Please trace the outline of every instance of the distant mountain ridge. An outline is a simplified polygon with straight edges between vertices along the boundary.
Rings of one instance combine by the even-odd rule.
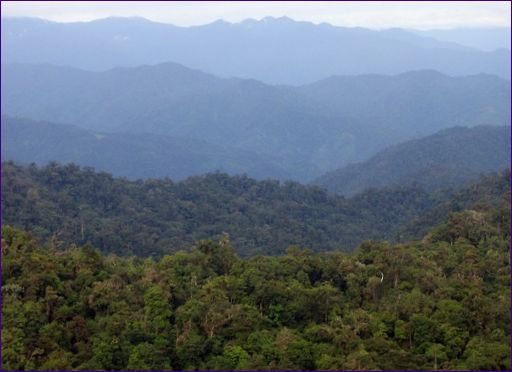
[[[444,29],[436,29],[423,31],[411,30],[412,33],[429,38],[440,39],[446,41],[465,45],[482,50],[492,51],[498,49],[504,48],[510,50],[511,48],[511,27],[490,27],[488,28],[466,28]]]
[[[96,70],[104,70],[118,66],[134,66],[172,61],[225,77],[250,78],[270,83],[299,85],[312,82],[333,75],[346,75],[372,73],[395,74],[417,69],[434,69],[450,75],[464,75],[480,73],[487,73],[510,79],[510,51],[500,50],[486,52],[396,29],[377,31],[361,28],[337,27],[324,23],[318,25],[308,22],[299,22],[285,17],[279,18],[268,17],[259,21],[249,20],[234,24],[220,21],[201,26],[183,27],[154,22],[141,18],[108,18],[88,22],[60,23],[28,18],[3,18],[1,24],[1,44],[3,63],[47,63]]]
[[[28,65],[10,64],[2,65],[2,112],[8,115],[58,123],[69,123],[92,131],[144,133],[200,140],[218,146],[234,148],[274,159],[278,168],[288,170],[278,178],[307,181],[350,163],[364,160],[379,150],[398,142],[431,134],[439,130],[456,125],[474,126],[483,124],[507,125],[510,115],[510,82],[490,75],[481,75],[455,78],[431,71],[418,71],[392,76],[368,75],[349,77],[335,77],[302,87],[273,86],[253,80],[220,78],[173,63],[159,65],[114,69],[104,72],[93,72],[47,65]]]
[[[336,113],[347,116],[366,117],[370,118],[402,140],[406,139],[406,134],[417,137],[431,134],[439,130],[456,126],[491,125],[507,125],[510,120],[510,82],[491,75],[482,74],[460,77],[450,77],[432,70],[412,71],[394,76],[372,74],[356,76],[335,76],[297,88],[304,95],[324,105]]]
[[[2,159],[15,161],[24,164],[35,163],[39,165],[45,165],[52,161],[77,164],[92,167],[100,171],[106,171],[116,176],[122,176],[132,179],[158,178],[169,177],[176,181],[190,176],[219,171],[231,174],[246,174],[256,179],[275,178],[289,178],[287,171],[279,167],[274,159],[239,149],[214,145],[198,140],[165,136],[143,133],[108,133],[92,131],[69,125],[51,123],[14,118],[3,115],[1,119]]]
[[[473,128],[456,127],[444,130],[427,137],[392,146],[378,153],[366,161],[361,163],[352,164],[323,176],[313,182],[333,192],[344,195],[352,195],[370,188],[417,185],[430,191],[459,186],[483,173],[500,170],[510,166],[511,143],[510,138],[510,127],[477,126]]]

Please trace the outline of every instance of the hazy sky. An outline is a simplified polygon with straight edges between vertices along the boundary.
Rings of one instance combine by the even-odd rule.
[[[401,1],[377,2],[323,2],[319,1],[311,2],[287,1],[253,2],[215,2],[211,1],[201,2],[169,2],[147,1],[126,2],[104,1],[1,1],[2,16],[29,16],[64,22],[85,21],[112,16],[140,16],[152,20],[184,26],[203,24],[222,19],[232,22],[237,22],[247,18],[259,19],[268,16],[287,16],[297,20],[305,20],[317,23],[326,22],[341,26],[358,26],[378,29],[396,27],[423,29],[466,27],[510,27],[511,5],[509,1],[453,2],[446,1],[432,2]]]

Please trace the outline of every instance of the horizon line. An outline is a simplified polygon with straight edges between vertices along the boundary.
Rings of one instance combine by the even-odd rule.
[[[264,22],[266,19],[278,21],[290,21],[294,23],[302,23],[311,24],[317,26],[328,26],[336,28],[355,29],[364,29],[374,31],[399,30],[414,31],[444,31],[468,29],[477,30],[488,30],[511,29],[511,26],[474,26],[446,27],[432,28],[394,27],[374,28],[366,26],[351,26],[335,25],[326,21],[318,22],[307,20],[300,20],[287,16],[277,16],[251,17],[235,22],[230,21],[220,18],[210,22],[193,25],[179,25],[172,23],[153,20],[149,18],[141,16],[133,16],[113,15],[104,17],[100,17],[88,20],[64,21],[58,21],[36,16],[8,15],[1,15],[0,19],[26,19],[37,20],[50,23],[63,24],[82,24],[113,19],[121,19],[125,20],[136,19],[143,20],[152,23],[166,25],[181,28],[191,28],[212,25],[218,23],[223,23],[233,25],[240,25],[249,21],[258,22]]]

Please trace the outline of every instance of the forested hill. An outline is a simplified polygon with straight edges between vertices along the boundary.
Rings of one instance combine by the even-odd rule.
[[[493,174],[480,178],[477,182],[472,182],[465,187],[452,193],[450,197],[445,201],[437,204],[428,210],[420,214],[405,225],[399,233],[402,239],[411,239],[425,236],[434,226],[446,221],[450,214],[454,212],[459,213],[466,210],[475,210],[483,212],[491,210],[495,210],[494,221],[495,225],[501,226],[501,229],[509,231],[511,226],[507,223],[510,213],[510,171],[508,170],[499,175]],[[472,226],[468,231],[478,231],[479,226]]]
[[[176,183],[168,179],[131,181],[73,165],[61,166],[53,164],[40,168],[33,166],[20,166],[10,163],[2,163],[2,222],[31,231],[43,241],[50,240],[50,244],[57,248],[73,244],[82,245],[88,242],[104,251],[123,255],[156,256],[192,247],[197,240],[215,238],[228,233],[238,253],[243,256],[253,255],[258,253],[281,254],[290,245],[299,245],[316,251],[335,250],[351,251],[366,239],[399,240],[401,232],[407,224],[433,208],[450,200],[450,192],[430,194],[416,187],[372,190],[349,199],[327,193],[317,187],[305,186],[292,182],[256,181],[244,176],[231,177],[224,174],[212,174],[192,178]],[[509,188],[509,172],[489,177],[498,180],[470,195],[477,201],[488,195],[492,204]],[[426,219],[431,226],[447,218],[446,213],[441,216],[437,214]]]
[[[371,187],[382,187],[400,185],[405,186],[415,184],[429,191],[460,186],[469,180],[476,178],[483,173],[501,170],[509,166],[511,149],[510,132],[510,126],[478,126],[473,128],[459,127],[447,129],[430,136],[392,146],[378,153],[365,162],[353,164],[329,173],[313,182],[325,188],[330,191],[344,195],[353,195]]]

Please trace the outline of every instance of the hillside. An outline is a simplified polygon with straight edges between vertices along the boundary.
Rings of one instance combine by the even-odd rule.
[[[292,182],[281,183],[271,180],[257,181],[241,176],[231,177],[224,174],[210,174],[175,183],[168,179],[159,180],[133,181],[113,177],[106,173],[96,173],[90,169],[81,169],[74,165],[60,166],[53,164],[40,168],[33,166],[22,167],[8,162],[2,165],[3,223],[33,231],[41,240],[52,239],[57,246],[73,244],[82,245],[88,242],[105,252],[112,252],[123,255],[158,256],[182,249],[190,249],[197,240],[218,237],[225,233],[229,234],[238,253],[243,256],[259,254],[281,254],[289,245],[299,245],[316,251],[337,250],[351,251],[366,239],[400,240],[400,232],[406,224],[440,204],[449,201],[451,193],[429,194],[416,187],[372,190],[349,199],[327,193],[316,187],[308,187]],[[482,187],[474,198],[478,200],[497,193]],[[499,184],[508,183],[508,174],[493,176],[502,180]],[[430,225],[444,221],[434,218],[428,218]]]
[[[290,177],[286,170],[279,167],[278,162],[274,159],[239,149],[214,145],[198,140],[141,133],[108,133],[86,130],[73,126],[13,118],[3,115],[2,119],[1,132],[1,152],[3,160],[11,160],[24,164],[34,163],[44,165],[57,160],[64,163],[75,163],[79,165],[93,167],[100,171],[107,171],[116,176],[123,176],[130,179],[170,177],[174,180],[180,180],[192,175],[198,175],[210,172],[221,171],[230,174],[244,174],[257,179],[272,177],[281,179]]]
[[[8,115],[58,123],[68,123],[99,132],[119,132],[146,133],[201,140],[217,146],[236,148],[275,159],[277,167],[287,170],[282,178],[289,176],[295,180],[308,181],[350,163],[364,160],[387,146],[461,123],[466,126],[488,125],[506,125],[510,116],[510,82],[485,75],[455,78],[428,71],[423,71],[395,76],[362,76],[350,78],[334,78],[324,87],[325,82],[298,88],[267,85],[253,80],[223,79],[170,62],[161,65],[132,68],[119,68],[103,72],[94,72],[43,65],[2,65],[2,112]]]
[[[485,52],[455,44],[421,36],[404,30],[396,29],[377,31],[358,27],[350,28],[333,26],[326,23],[317,24],[295,21],[287,17],[277,18],[267,17],[260,20],[248,19],[239,23],[231,23],[220,21],[205,25],[192,27],[181,27],[154,22],[141,18],[124,18],[115,17],[88,22],[60,23],[28,18],[2,18],[1,40],[3,63],[45,63],[77,67],[92,70],[105,70],[119,66],[129,67],[172,61],[225,77],[239,77],[259,80],[270,83],[298,85],[308,83],[334,75],[350,75],[371,73],[393,74],[422,69],[434,69],[450,75],[464,75],[484,73],[510,78],[510,51],[500,50]]]
[[[378,153],[365,162],[350,165],[328,174],[312,182],[333,192],[344,195],[353,195],[370,188],[375,188],[399,185],[403,186],[416,185],[427,190],[435,190],[459,186],[483,173],[500,170],[509,166],[511,146],[510,141],[510,127],[479,126],[472,128],[458,127],[444,130],[427,137],[393,146]]]
[[[190,249],[197,240],[217,237],[226,232],[231,236],[239,254],[245,256],[261,253],[280,254],[290,245],[296,244],[318,251],[334,249],[351,250],[365,239],[387,236],[395,226],[412,218],[417,212],[432,205],[428,195],[419,189],[394,190],[381,197],[379,205],[363,197],[354,201],[331,195],[314,187],[308,187],[292,182],[281,183],[272,180],[256,181],[244,176],[230,177],[222,173],[193,177],[175,184],[170,179],[138,181],[134,182],[70,165],[60,166],[53,164],[40,168],[33,166],[21,167],[8,162],[3,164],[2,188],[4,197],[2,208],[3,223],[34,231],[40,238],[47,239],[53,237],[65,243],[84,244],[88,241],[103,251],[126,255],[157,256],[181,249]],[[380,211],[381,205],[387,205],[385,214]]]
[[[409,221],[399,229],[398,234],[402,240],[416,239],[427,236],[428,232],[433,229],[436,225],[446,223],[450,214],[470,210],[487,213],[491,210],[493,211],[492,220],[498,225],[500,225],[502,230],[510,231],[509,223],[510,207],[510,169],[500,175],[492,174],[482,177],[476,182],[471,182],[465,187],[455,191],[444,201],[439,200],[433,207],[424,211]],[[479,226],[472,226],[468,231],[472,233],[479,230]]]
[[[348,116],[364,117],[374,122],[376,126],[383,127],[401,140],[432,134],[439,130],[456,126],[495,125],[509,125],[511,110],[510,81],[483,74],[453,78],[432,70],[430,71],[413,71],[393,76],[378,75],[374,74],[355,76],[335,76],[298,88],[301,93],[327,107],[338,114]]]
[[[415,34],[429,38],[433,38],[437,39],[469,46],[481,50],[492,51],[498,49],[511,49],[511,31],[510,27],[493,27],[485,28],[481,27],[479,28],[462,28],[448,29],[414,30],[410,30]]]

